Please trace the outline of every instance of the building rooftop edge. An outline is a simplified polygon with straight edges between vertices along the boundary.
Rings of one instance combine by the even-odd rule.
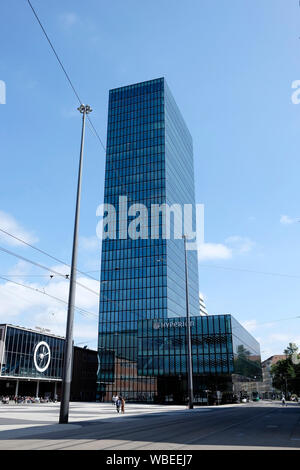
[[[117,87],[109,89],[109,92],[114,92],[112,91],[120,90],[132,87],[136,87],[138,85],[160,81],[165,81],[165,77],[158,77],[158,78],[147,80],[130,84]]]
[[[65,340],[65,336],[61,336],[51,332],[41,331],[32,328],[20,326],[21,325],[15,325],[8,323],[0,323],[0,327],[2,327],[2,326],[15,328],[27,331],[36,333],[41,334],[45,336],[49,336]],[[96,349],[87,348],[81,347],[83,346],[78,346],[75,344],[74,343],[74,347],[81,349],[89,350],[92,351],[96,351]]]

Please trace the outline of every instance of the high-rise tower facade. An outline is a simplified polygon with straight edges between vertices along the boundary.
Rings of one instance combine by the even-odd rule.
[[[146,375],[140,359],[141,342],[138,338],[138,330],[145,321],[184,317],[186,313],[186,299],[183,233],[188,222],[191,229],[195,230],[195,210],[185,212],[184,207],[195,207],[193,156],[192,138],[164,78],[149,81],[110,90],[109,99],[104,203],[114,208],[115,219],[104,225],[104,238],[102,242],[101,280],[99,327],[99,350],[98,399],[109,400],[113,394],[124,394],[128,399],[151,401],[161,385],[157,375],[168,376],[165,366],[161,365],[159,374]],[[189,300],[190,316],[199,316],[199,298],[197,252],[192,250],[188,254]],[[182,228],[181,236],[175,235],[181,222]],[[159,216],[152,219],[153,213]]]

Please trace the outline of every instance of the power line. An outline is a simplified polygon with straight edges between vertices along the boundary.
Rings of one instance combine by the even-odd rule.
[[[34,288],[30,286],[14,281],[11,280],[3,276],[0,276],[0,279],[4,280],[8,282],[31,290],[45,295],[53,299],[68,305],[68,302],[64,301],[64,300],[50,294],[37,288]],[[79,311],[79,313],[82,312],[86,314],[98,317],[96,313],[88,311],[84,309],[75,306],[75,309]],[[88,315],[83,315],[86,316]]]
[[[257,327],[265,325],[271,325],[276,322],[287,321],[287,320],[298,319],[300,318],[299,314],[298,316],[284,318],[278,319],[270,320],[266,322],[260,323],[256,323],[252,326],[256,328]],[[251,323],[251,321],[247,322],[245,322],[243,323],[247,325],[243,327],[247,329],[248,326],[247,323]]]
[[[255,270],[244,268],[229,267],[217,265],[205,265],[200,263],[200,267],[216,268],[220,269],[245,272],[256,274],[259,274],[276,276],[300,279],[300,275],[293,275],[280,273],[272,272],[267,272]],[[88,272],[92,272],[94,271],[90,271]]]
[[[271,323],[277,322],[284,321],[292,319],[299,319],[300,317],[300,316],[294,316],[296,317],[291,317],[274,320],[271,320],[267,322],[257,324],[254,326],[259,326],[269,324],[273,324]]]
[[[17,254],[17,253],[11,251],[4,248],[0,246],[0,251],[9,254],[18,258],[22,260],[38,267],[42,269],[44,269],[48,271],[66,279],[69,280],[69,274],[66,275],[62,274],[55,270],[40,264],[36,262]],[[93,293],[98,297],[99,293],[76,281],[76,284],[81,287]]]
[[[80,98],[70,77],[65,68],[54,47],[52,42],[49,37],[36,12],[33,6],[29,0],[27,0],[28,3],[46,38],[64,74],[74,93],[78,100],[79,104],[82,104],[82,100]],[[300,276],[292,275],[270,272],[265,272],[240,268],[232,268],[223,266],[219,266],[213,265],[214,266],[204,265],[201,264],[202,267],[210,267],[221,269],[237,271],[242,271],[257,274],[271,275],[275,276],[295,278],[300,278]],[[94,133],[98,139],[104,151],[106,150],[104,145],[89,116],[87,116],[90,125]],[[89,271],[92,272],[99,272],[97,271]],[[87,275],[87,273],[84,274]]]
[[[46,38],[59,64],[62,69],[65,76],[66,76],[67,80],[71,87],[79,103],[82,104],[82,100],[80,98],[78,93],[75,88],[74,84],[72,82],[70,77],[65,68],[54,47],[51,41],[34,8],[29,0],[27,0],[28,3]],[[106,152],[106,149],[96,129],[95,128],[89,115],[87,115],[88,123],[90,127],[99,141],[104,152]],[[122,188],[126,186],[124,182],[118,175],[118,170],[116,170],[116,174]]]
[[[52,276],[47,274],[43,275],[35,274],[4,274],[2,275],[10,278],[11,277],[21,278],[26,277],[37,277],[48,278]],[[53,274],[52,278],[54,276]]]
[[[67,80],[71,87],[80,105],[81,103],[82,105],[82,101],[80,98],[78,93],[75,88],[74,84],[72,82],[70,77],[65,68],[54,47],[48,35],[37,14],[35,10],[30,1],[31,0],[27,0],[28,3],[33,12],[33,13],[41,28],[59,64],[62,69],[65,76],[66,76]],[[93,132],[99,141],[104,152],[106,152],[106,150],[105,146],[96,129],[92,122],[92,121],[89,115],[87,115],[88,123]],[[125,184],[120,178],[118,175],[118,170],[116,170],[117,177],[122,187],[126,185]]]
[[[71,266],[67,263],[40,249],[35,246],[16,236],[5,230],[0,228],[0,232],[1,232],[22,243],[39,252],[58,262],[70,267]],[[91,276],[87,273],[81,271],[77,269],[77,272],[86,276],[98,282],[100,281]]]
[[[295,275],[280,273],[273,272],[269,272],[254,270],[249,269],[245,268],[240,268],[224,266],[216,265],[207,265],[203,264],[200,262],[199,266],[201,267],[214,268],[228,270],[246,272],[256,274],[268,275],[284,277],[300,279],[300,275]],[[100,272],[96,270],[95,270],[88,271],[88,274],[89,273]]]
[[[64,74],[74,93],[80,105],[81,104],[83,103],[79,96],[79,95],[74,86],[69,75],[66,70],[53,45],[49,37],[38,16],[35,10],[30,1],[31,0],[27,0],[28,3],[32,11],[42,30],[55,56]],[[104,151],[106,151],[105,147],[101,139],[92,122],[90,117],[88,115],[88,121],[94,133],[98,139]]]

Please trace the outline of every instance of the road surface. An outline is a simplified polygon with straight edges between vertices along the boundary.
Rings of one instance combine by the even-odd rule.
[[[127,404],[125,414],[118,415],[111,404],[79,403],[71,403],[69,425],[57,425],[60,404],[0,405],[0,449],[37,450],[49,450],[53,449],[70,450],[173,450],[180,451],[206,449],[214,450],[221,449],[300,449],[300,404],[288,403],[288,407],[282,407],[279,402],[261,402],[255,403],[209,407],[199,407],[189,410],[182,406],[172,407]]]

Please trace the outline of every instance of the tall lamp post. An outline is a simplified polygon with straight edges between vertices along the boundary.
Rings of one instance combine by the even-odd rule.
[[[78,248],[78,234],[80,207],[81,185],[83,154],[85,130],[85,118],[92,110],[89,105],[82,105],[78,109],[82,116],[82,125],[81,142],[79,166],[75,217],[73,240],[72,258],[70,278],[69,296],[65,346],[64,351],[63,377],[62,382],[62,394],[61,399],[59,423],[64,424],[68,423],[69,407],[70,393],[72,374],[73,344],[73,326],[75,301],[76,279],[77,256]]]
[[[188,390],[188,408],[193,410],[193,404],[194,400],[193,395],[193,384],[192,365],[191,342],[191,333],[190,324],[189,307],[188,284],[188,273],[187,260],[186,239],[186,235],[183,235],[184,242],[185,262],[185,273],[186,295],[186,332],[188,350],[187,361],[187,368]]]

